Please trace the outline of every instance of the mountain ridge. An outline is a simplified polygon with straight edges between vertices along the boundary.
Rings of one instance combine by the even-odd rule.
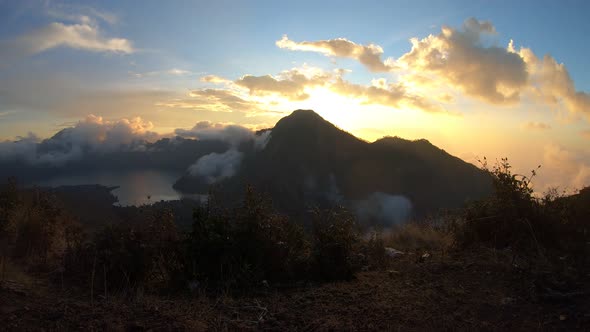
[[[235,176],[221,181],[216,185],[227,195],[238,198],[236,193],[249,184],[269,193],[278,208],[290,214],[297,214],[307,210],[309,206],[339,204],[354,208],[355,204],[378,192],[406,197],[412,202],[414,215],[419,216],[434,212],[440,208],[452,208],[459,207],[468,200],[481,198],[491,193],[491,181],[486,173],[439,148],[426,140],[409,141],[398,137],[386,137],[370,143],[338,128],[311,110],[297,110],[280,120],[271,131],[266,147],[260,151],[246,151],[243,162]],[[191,187],[191,176],[185,174],[175,185],[177,189],[187,192],[204,191],[204,186]]]

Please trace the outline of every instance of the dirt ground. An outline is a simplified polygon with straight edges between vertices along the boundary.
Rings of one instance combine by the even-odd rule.
[[[210,295],[175,296],[137,295],[130,299],[120,296],[94,294],[93,304],[88,294],[80,295],[43,281],[37,280],[26,284],[12,281],[4,283],[0,291],[0,330],[26,331],[81,330],[141,331],[216,330],[335,331],[410,331],[479,330],[483,331],[548,330],[590,330],[590,296],[589,277],[582,281],[565,279],[537,269],[533,272],[525,263],[507,255],[493,252],[446,255],[435,254],[423,259],[422,253],[408,254],[392,260],[390,268],[384,271],[359,272],[355,280],[321,284],[269,285],[251,291],[246,295]]]

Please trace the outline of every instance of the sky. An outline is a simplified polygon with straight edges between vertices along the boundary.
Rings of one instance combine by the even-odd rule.
[[[341,128],[370,142],[388,135],[412,139],[424,138],[450,153],[472,163],[485,156],[491,161],[507,156],[517,172],[527,174],[539,164],[543,165],[535,182],[539,188],[577,189],[590,184],[590,76],[588,72],[590,46],[588,42],[590,2],[586,1],[316,1],[279,2],[273,1],[22,1],[0,0],[0,141],[14,141],[33,133],[43,139],[65,127],[89,123],[129,125],[133,132],[168,134],[206,120],[216,124],[236,124],[252,129],[272,127],[280,118],[299,108],[312,109]]]

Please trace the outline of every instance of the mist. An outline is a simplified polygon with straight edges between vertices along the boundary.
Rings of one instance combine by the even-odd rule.
[[[409,220],[412,210],[412,204],[409,199],[402,195],[393,195],[381,192],[374,192],[365,199],[354,202],[354,209],[360,221],[365,224],[375,224],[387,227],[403,224]]]

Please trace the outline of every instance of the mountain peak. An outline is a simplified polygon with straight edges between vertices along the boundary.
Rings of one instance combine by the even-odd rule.
[[[317,124],[322,123],[332,125],[328,121],[321,117],[319,114],[312,110],[307,110],[299,109],[294,111],[289,115],[281,119],[277,124],[277,126],[287,123],[291,124],[306,125]]]

